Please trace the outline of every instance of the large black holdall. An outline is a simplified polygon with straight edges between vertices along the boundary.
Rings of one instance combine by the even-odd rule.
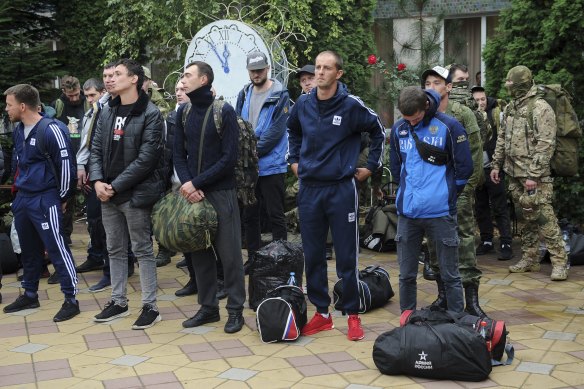
[[[265,298],[269,291],[287,283],[289,277],[291,272],[295,272],[297,285],[301,287],[302,283],[304,267],[304,254],[300,243],[295,243],[282,240],[274,241],[263,247],[257,252],[253,261],[250,267],[248,288],[249,304],[251,309],[256,310],[261,301]]]
[[[480,334],[481,332],[481,322],[485,322],[485,345],[491,356],[493,366],[506,365],[510,365],[514,358],[514,347],[508,341],[508,332],[504,321],[496,320],[486,317],[480,317],[471,315],[465,312],[452,315],[457,319],[458,323]],[[425,309],[419,311],[405,310],[400,317],[400,326],[403,326],[409,322],[412,317],[416,317],[427,318],[431,316],[431,310]],[[504,354],[508,357],[503,361]]]
[[[475,331],[464,325],[460,324],[453,313],[446,311],[429,311],[427,317],[418,316],[412,313],[409,321],[402,327],[396,328],[379,336],[375,342],[373,350],[373,359],[376,366],[383,374],[394,375],[405,375],[433,379],[444,379],[476,382],[486,380],[492,370],[491,357],[485,345],[485,339]]]
[[[372,265],[367,267],[363,270],[359,271],[359,289],[360,309],[359,313],[364,313],[376,308],[382,307],[394,296],[394,292],[391,286],[389,273],[384,269],[379,266]],[[343,302],[343,293],[342,278],[335,283],[333,291],[334,303],[335,310],[344,311]]]
[[[260,334],[261,340],[265,343],[296,340],[300,335],[301,330],[307,321],[307,304],[302,289],[294,285],[282,285],[269,292],[257,308],[256,315],[257,328]]]

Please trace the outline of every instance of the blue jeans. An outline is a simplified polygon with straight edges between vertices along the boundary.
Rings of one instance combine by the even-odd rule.
[[[464,308],[462,285],[458,267],[458,250],[459,240],[457,232],[456,216],[447,216],[436,218],[410,218],[399,215],[396,238],[398,261],[400,268],[399,282],[400,296],[400,310],[415,310],[417,302],[417,286],[418,260],[421,250],[424,233],[433,242],[435,242],[437,258],[440,270],[440,275],[445,287],[448,309],[455,312],[462,312]]]
[[[151,208],[134,208],[130,206],[130,201],[118,205],[108,202],[102,203],[102,221],[107,235],[107,247],[109,256],[112,288],[112,300],[119,305],[127,305],[128,253],[128,241],[131,241],[132,250],[139,263],[140,281],[142,292],[142,304],[149,304],[156,309],[157,272],[151,236]]]

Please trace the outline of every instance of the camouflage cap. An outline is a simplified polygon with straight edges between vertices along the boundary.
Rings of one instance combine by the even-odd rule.
[[[529,68],[520,64],[519,66],[516,66],[509,70],[508,74],[506,79],[511,81],[515,84],[532,83],[532,74]]]

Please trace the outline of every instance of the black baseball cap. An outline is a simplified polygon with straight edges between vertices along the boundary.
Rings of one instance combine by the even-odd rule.
[[[482,86],[478,85],[476,85],[471,88],[471,93],[478,92],[485,92],[485,90]]]
[[[315,66],[309,64],[302,67],[302,68],[297,71],[296,76],[298,78],[300,78],[303,73],[305,73],[315,75]]]

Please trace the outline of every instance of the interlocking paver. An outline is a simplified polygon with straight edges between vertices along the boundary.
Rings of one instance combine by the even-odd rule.
[[[365,341],[349,342],[344,335],[347,330],[346,319],[339,311],[332,311],[337,329],[313,336],[301,336],[297,341],[272,344],[261,343],[255,325],[255,313],[247,308],[243,311],[246,327],[235,335],[224,334],[223,327],[226,321],[225,300],[220,301],[221,322],[185,330],[180,323],[197,312],[196,296],[174,298],[173,292],[186,282],[188,275],[172,266],[158,267],[159,291],[158,299],[163,321],[144,331],[135,331],[130,329],[138,314],[141,300],[138,275],[132,276],[128,290],[131,315],[104,324],[93,323],[92,318],[110,298],[111,291],[79,294],[82,314],[69,321],[56,324],[51,319],[63,300],[59,285],[49,285],[41,279],[39,294],[42,306],[23,316],[0,314],[0,387],[11,385],[49,387],[53,382],[68,386],[75,380],[77,387],[134,388],[172,389],[184,386],[197,388],[214,387],[337,387],[355,389],[369,389],[390,387],[463,388],[474,389],[500,386],[513,387],[576,387],[584,385],[584,338],[581,334],[584,297],[581,291],[584,284],[584,267],[572,267],[569,280],[554,284],[549,280],[550,264],[543,264],[541,272],[536,274],[510,274],[507,268],[510,263],[498,261],[495,256],[481,256],[479,265],[483,271],[480,302],[491,318],[506,321],[510,341],[517,349],[514,365],[494,368],[489,380],[477,383],[427,380],[401,376],[382,376],[371,359],[372,345],[377,336],[399,325],[399,304],[398,269],[395,253],[379,254],[365,250],[360,257],[360,266],[380,264],[389,270],[393,288],[397,295],[384,307],[361,316],[366,335]],[[418,306],[426,306],[436,297],[436,283],[422,279],[420,270]],[[12,282],[14,275],[5,275],[3,293],[5,303],[13,302],[19,292],[20,283]],[[101,276],[101,271],[80,274],[80,287],[94,284]],[[73,251],[77,258],[84,258],[87,240],[74,239]],[[329,263],[329,288],[337,281],[334,263]],[[86,234],[85,225],[76,226],[76,234]],[[308,302],[308,318],[312,317],[315,308]]]

